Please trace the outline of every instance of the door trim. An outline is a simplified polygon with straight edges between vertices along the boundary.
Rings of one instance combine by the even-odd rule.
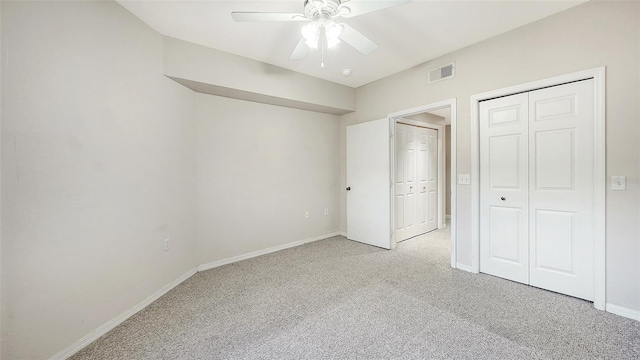
[[[606,80],[605,66],[599,67],[496,90],[474,95],[470,99],[471,121],[471,213],[471,235],[472,253],[470,270],[475,273],[479,273],[479,241],[480,237],[479,204],[480,189],[479,178],[480,173],[479,164],[479,102],[485,100],[525,92],[576,81],[590,79],[594,80],[594,196],[594,308],[605,311],[606,295],[606,210],[605,206],[606,194],[606,135],[605,126],[606,116],[605,112],[606,102],[605,86]]]
[[[391,131],[390,150],[390,181],[391,191],[390,202],[392,211],[390,213],[391,228],[395,230],[394,211],[395,191],[393,184],[395,177],[395,135],[394,137],[396,120],[407,121],[401,118],[448,107],[451,109],[451,207],[451,221],[450,225],[451,239],[451,266],[456,269],[457,265],[457,235],[456,226],[457,214],[456,197],[457,187],[456,146],[457,132],[456,109],[456,98],[449,99],[392,113],[388,115],[390,131]],[[445,197],[443,196],[446,190],[445,182],[446,176],[445,172],[444,141],[441,141],[439,150],[442,150],[442,162],[439,155],[439,198],[442,197],[442,209],[439,213],[438,227],[440,230],[442,222],[446,223],[445,212]],[[391,230],[391,245],[394,249],[397,244],[395,235],[395,231]],[[444,140],[444,135],[443,131],[439,131],[438,140],[441,140],[440,133],[442,133],[442,140]]]

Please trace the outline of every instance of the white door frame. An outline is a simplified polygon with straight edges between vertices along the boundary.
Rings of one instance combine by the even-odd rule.
[[[473,273],[479,273],[480,255],[479,251],[480,243],[479,198],[480,194],[479,185],[480,174],[479,163],[479,105],[480,101],[534,90],[592,78],[594,82],[594,181],[595,188],[594,207],[594,308],[601,310],[605,310],[606,292],[606,278],[605,274],[606,254],[606,234],[605,229],[606,223],[605,210],[606,188],[606,174],[605,91],[605,66],[586,70],[514,86],[474,95],[470,98],[471,122],[471,189],[472,195],[471,242],[472,246],[471,269]]]
[[[456,260],[456,180],[457,176],[456,161],[456,140],[457,136],[456,117],[456,98],[450,99],[392,113],[388,115],[390,129],[391,133],[390,148],[390,163],[391,209],[390,218],[392,229],[395,229],[395,189],[393,185],[395,180],[395,125],[398,120],[405,123],[413,123],[403,117],[406,117],[426,112],[440,109],[450,107],[451,111],[451,204],[451,266],[455,268]],[[445,175],[444,138],[444,126],[415,121],[414,125],[433,127],[438,130],[439,151],[438,152],[439,169],[438,200],[438,228],[440,229],[444,227],[446,223],[445,194],[446,188],[445,183],[446,173]],[[392,230],[391,239],[391,247],[395,248],[397,244],[394,230]]]

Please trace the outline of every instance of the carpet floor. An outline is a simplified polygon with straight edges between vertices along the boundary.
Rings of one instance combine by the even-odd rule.
[[[400,243],[395,251],[387,251],[337,237],[304,245],[198,273],[72,357],[76,360],[85,359],[589,359],[593,358],[640,359],[640,322],[593,309],[593,303],[482,274],[477,275],[450,268],[449,229],[435,231]]]

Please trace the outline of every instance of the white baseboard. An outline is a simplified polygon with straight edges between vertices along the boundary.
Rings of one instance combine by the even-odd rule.
[[[133,307],[108,321],[80,339],[66,348],[51,357],[50,360],[67,359],[88,345],[114,328],[132,316],[149,305],[163,295],[196,273],[198,269],[194,268],[170,283],[166,285],[161,289]]]
[[[635,320],[640,321],[640,311],[627,308],[616,305],[606,303],[606,311],[614,314]]]
[[[200,265],[197,268],[198,271],[203,271],[240,261],[259,256],[290,248],[336,236],[341,235],[341,232],[335,232],[315,237],[297,241],[248,253]]]
[[[347,237],[347,233],[345,232],[339,232],[340,237],[341,236],[344,236],[346,238]]]
[[[477,274],[478,272],[476,271],[470,266],[458,263],[456,264],[456,268],[461,270]]]

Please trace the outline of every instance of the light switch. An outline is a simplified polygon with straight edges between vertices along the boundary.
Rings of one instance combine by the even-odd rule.
[[[463,185],[469,185],[470,183],[470,174],[459,174],[458,177],[458,184]]]
[[[615,191],[626,191],[626,176],[612,176],[612,185],[611,189]]]

